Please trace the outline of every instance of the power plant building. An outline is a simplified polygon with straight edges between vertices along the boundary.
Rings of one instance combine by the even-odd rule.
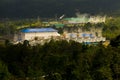
[[[68,40],[73,40],[81,43],[86,42],[92,43],[93,42],[99,42],[107,40],[106,39],[106,38],[102,36],[102,30],[100,29],[92,29],[89,31],[85,31],[78,29],[77,30],[79,31],[73,31],[75,30],[72,31],[64,30],[63,37]]]
[[[52,37],[55,37],[60,36],[60,35],[57,30],[56,30],[52,28],[29,28],[21,30],[21,35],[20,39],[23,41],[24,40],[28,40],[41,39],[48,39]]]

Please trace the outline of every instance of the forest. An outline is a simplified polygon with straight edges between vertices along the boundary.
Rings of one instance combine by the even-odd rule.
[[[0,0],[0,80],[120,80],[120,15],[120,1],[118,0],[64,0]],[[25,40],[22,45],[21,43],[16,44],[12,44],[10,39],[8,38],[19,32],[21,28],[22,29],[28,27],[36,27],[40,26],[41,21],[40,20],[38,24],[36,17],[40,16],[40,18],[49,18],[53,17],[58,16],[58,17],[64,14],[68,17],[74,16],[75,11],[76,12],[85,13],[90,13],[91,15],[100,14],[98,15],[103,15],[107,14],[107,19],[105,23],[100,23],[96,24],[86,23],[85,25],[77,26],[72,27],[74,28],[81,27],[89,30],[89,28],[93,27],[102,28],[103,30],[103,37],[106,37],[107,40],[110,40],[110,44],[106,47],[100,42],[99,44],[95,45],[87,45],[73,41],[72,40],[68,42],[69,41],[61,40],[57,41],[53,40],[43,45],[37,44],[39,45],[31,46],[29,43],[29,41]],[[63,28],[58,28],[59,32],[62,33]],[[55,27],[53,26],[47,26],[50,27]],[[66,26],[63,27],[66,28]]]
[[[106,47],[103,46],[101,41],[99,44],[95,45],[85,45],[74,41],[70,41],[70,42],[64,40],[56,41],[52,40],[49,42],[42,45],[39,44],[35,46],[31,46],[28,41],[25,40],[23,44],[20,43],[16,44],[12,44],[10,40],[6,40],[2,43],[0,43],[0,80],[120,80],[120,22],[120,17],[111,17],[113,18],[108,18],[105,23],[92,24],[88,23],[83,26],[79,26],[81,27],[85,27],[83,28],[88,29],[94,26],[98,27],[103,28],[103,36],[107,38],[107,40],[110,40],[110,44]],[[15,33],[26,26],[29,27],[27,26],[36,27],[34,26],[30,26],[35,23],[37,27],[37,20],[35,19],[31,19],[13,20],[7,19],[5,20],[0,20],[0,38],[4,38],[2,37],[6,35],[11,35]],[[75,27],[74,27],[72,28],[77,28]]]
[[[120,78],[120,35],[115,38],[111,40],[111,42],[109,46],[105,47],[100,43],[97,45],[85,45],[74,41],[70,41],[70,42],[64,40],[56,41],[52,40],[49,42],[42,45],[39,44],[35,46],[30,46],[28,41],[25,40],[23,44],[19,43],[20,44],[12,44],[8,41],[10,40],[6,40],[4,45],[1,44],[0,47],[0,80],[119,80]]]

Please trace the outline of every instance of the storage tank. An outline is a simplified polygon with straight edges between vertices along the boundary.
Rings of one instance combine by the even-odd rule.
[[[84,33],[83,32],[82,37],[91,37],[91,35],[86,33]]]
[[[71,33],[70,36],[70,38],[77,38],[77,34],[73,33]]]

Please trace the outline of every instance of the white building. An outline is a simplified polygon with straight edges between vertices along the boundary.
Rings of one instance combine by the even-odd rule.
[[[106,41],[106,38],[102,36],[102,29],[92,29],[89,31],[83,31],[79,29],[78,28],[78,32],[73,32],[75,31],[70,32],[72,31],[67,31],[65,30],[63,34],[64,38],[64,39],[69,40],[73,40],[81,43],[86,42],[97,42]]]
[[[52,37],[55,37],[60,36],[60,35],[57,30],[56,30],[52,28],[29,28],[21,30],[21,35],[20,39],[23,40],[29,40],[42,39],[48,39]]]
[[[99,23],[105,23],[106,19],[106,16],[90,16],[89,22],[92,23],[96,23],[94,24]]]

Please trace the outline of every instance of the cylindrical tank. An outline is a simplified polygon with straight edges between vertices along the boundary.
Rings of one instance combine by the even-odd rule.
[[[77,34],[73,33],[71,33],[70,36],[70,38],[77,38]]]

